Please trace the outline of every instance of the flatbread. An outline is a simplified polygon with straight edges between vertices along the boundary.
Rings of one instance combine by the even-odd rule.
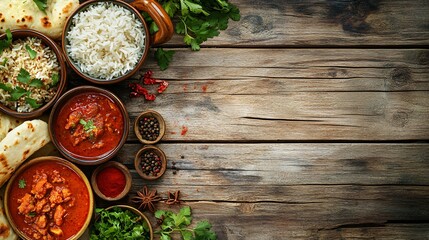
[[[16,127],[20,125],[23,121],[16,118],[12,117],[0,112],[0,141],[6,137],[6,135]]]
[[[0,188],[8,180],[19,165],[23,163],[26,159],[36,151],[46,145],[50,140],[47,123],[41,120],[33,120],[31,121],[26,121],[8,133],[4,139],[0,143]]]
[[[4,189],[1,189],[0,192],[0,239],[5,240],[15,240],[19,238],[10,226],[5,215],[4,207],[3,203]]]
[[[57,39],[61,37],[63,27],[65,24],[67,18],[79,5],[79,0],[47,0],[47,7],[45,10],[46,14],[38,8],[33,0],[0,0],[0,32],[4,32],[8,29],[31,29],[39,31],[54,39]]]

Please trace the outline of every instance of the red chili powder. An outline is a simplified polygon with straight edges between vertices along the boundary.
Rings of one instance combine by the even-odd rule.
[[[102,170],[97,174],[96,179],[97,185],[99,189],[105,196],[110,197],[112,198],[117,196],[124,190],[126,183],[126,181],[124,173],[120,170],[114,167],[106,167],[106,168]]]
[[[188,131],[188,127],[184,126],[182,126],[181,136],[182,134],[182,136],[186,135],[187,131]]]

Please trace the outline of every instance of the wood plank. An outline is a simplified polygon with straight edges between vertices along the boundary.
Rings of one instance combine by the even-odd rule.
[[[345,46],[356,45],[360,46],[371,45],[385,46],[390,45],[429,45],[429,6],[425,0],[411,1],[394,0],[390,1],[378,1],[366,0],[362,1],[316,0],[297,1],[293,0],[272,0],[268,1],[254,0],[232,0],[231,2],[237,5],[241,11],[242,19],[238,22],[230,21],[229,28],[217,37],[207,42],[204,46],[266,47],[273,46]],[[182,36],[177,35],[167,45],[183,44]]]
[[[165,116],[168,131],[163,140],[174,141],[257,141],[332,140],[424,140],[429,138],[429,126],[426,122],[429,117],[429,63],[421,56],[427,56],[429,52],[424,49],[403,50],[397,49],[363,51],[359,50],[342,49],[206,49],[190,55],[184,50],[177,49],[177,58],[167,71],[156,71],[155,77],[168,80],[170,87],[153,102],[146,102],[141,98],[131,100],[128,96],[130,91],[126,86],[129,81],[110,88],[123,100],[132,118],[147,108],[155,109]],[[156,69],[154,62],[150,62],[141,70]],[[187,133],[182,135],[182,130],[187,128]],[[137,80],[141,73],[133,77]],[[135,140],[133,133],[129,138]]]

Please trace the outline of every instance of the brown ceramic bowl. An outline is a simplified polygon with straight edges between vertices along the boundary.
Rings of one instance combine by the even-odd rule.
[[[154,144],[160,141],[164,135],[166,127],[165,122],[162,116],[157,112],[152,110],[149,110],[142,113],[135,119],[134,126],[134,131],[137,137],[141,143],[149,145],[150,144]],[[140,120],[144,120],[142,119],[147,118],[149,117],[153,117],[158,120],[159,124],[159,133],[158,137],[154,140],[150,140],[144,139],[139,130]]]
[[[45,35],[37,31],[31,30],[12,30],[12,35],[13,41],[17,39],[24,39],[27,37],[33,37],[38,38],[47,46],[52,49],[56,56],[60,67],[60,78],[57,86],[57,90],[55,95],[50,101],[39,108],[31,112],[18,112],[7,107],[0,102],[0,111],[12,116],[19,118],[26,119],[38,117],[40,116],[54,104],[61,95],[65,88],[67,82],[66,79],[66,65],[64,57],[62,53],[61,49],[55,42]],[[6,39],[6,34],[0,35],[0,39]]]
[[[103,163],[115,156],[124,144],[129,134],[129,117],[124,105],[119,98],[109,91],[101,88],[90,86],[80,86],[67,91],[64,95],[60,97],[53,107],[49,119],[49,133],[52,141],[61,154],[65,156],[69,160],[82,165],[95,165]],[[100,151],[101,147],[97,150],[96,146],[89,145],[85,148],[80,145],[82,142],[77,144],[82,149],[73,150],[69,143],[60,141],[60,136],[71,134],[71,128],[67,130],[65,126],[71,114],[63,117],[59,117],[60,113],[70,111],[66,107],[67,104],[78,96],[84,96],[85,94],[93,96],[100,96],[105,97],[118,108],[122,117],[122,134],[119,134],[119,142],[102,153],[94,155],[96,151]],[[104,134],[106,134],[108,128],[107,124],[111,122],[104,122]],[[96,138],[97,141],[92,144],[97,144],[99,139]],[[76,125],[81,124],[79,120]],[[85,155],[79,152],[85,152]]]
[[[115,205],[105,208],[105,210],[110,210],[114,208],[121,208],[123,211],[128,210],[139,216],[144,222],[143,224],[146,223],[148,227],[150,240],[153,240],[153,229],[150,221],[142,212],[135,208],[127,205]],[[95,218],[95,222],[96,222],[100,219],[100,215],[97,215]]]
[[[91,179],[91,184],[94,191],[99,197],[107,201],[115,201],[121,199],[127,195],[131,188],[132,181],[132,177],[130,172],[128,168],[124,165],[118,162],[114,161],[109,161],[97,167],[92,174]],[[110,197],[103,194],[100,190],[97,183],[97,175],[103,170],[107,168],[108,167],[113,167],[119,170],[123,173],[125,177],[126,183],[124,188],[120,194],[114,197]]]
[[[34,239],[26,234],[22,226],[24,222],[24,216],[17,214],[17,199],[23,197],[26,193],[30,193],[32,188],[33,174],[40,169],[46,169],[46,173],[50,180],[49,174],[55,169],[60,172],[61,177],[65,178],[66,183],[69,182],[69,188],[74,198],[75,205],[72,207],[66,207],[67,214],[69,214],[61,227],[70,229],[76,226],[75,230],[68,233],[67,239],[78,239],[84,233],[88,226],[93,215],[94,201],[90,184],[84,173],[74,164],[62,158],[51,156],[36,158],[25,163],[16,171],[8,182],[6,187],[4,203],[6,215],[11,226],[16,233],[23,239],[29,240]],[[73,215],[80,211],[87,214],[86,216],[78,217]],[[21,180],[27,184],[22,188],[18,187]]]
[[[155,180],[159,178],[165,173],[167,165],[167,159],[165,153],[159,148],[151,145],[147,145],[140,149],[136,154],[134,162],[135,168],[137,172],[143,179],[150,180]],[[162,165],[159,173],[155,176],[144,173],[141,166],[142,166],[142,161],[141,157],[143,153],[147,153],[145,152],[153,152],[160,157]]]

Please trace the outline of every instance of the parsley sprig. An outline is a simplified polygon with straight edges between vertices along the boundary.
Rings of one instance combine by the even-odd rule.
[[[97,128],[96,127],[94,124],[93,120],[91,120],[85,121],[84,119],[80,119],[79,123],[84,126],[83,127],[85,132],[90,132]]]
[[[12,41],[12,34],[10,30],[11,29],[6,29],[5,34],[6,32],[6,39],[4,39],[0,40],[0,54],[2,54],[3,50],[7,48],[11,45]]]
[[[175,25],[175,32],[184,36],[183,39],[186,44],[196,51],[200,49],[200,45],[209,39],[219,35],[221,31],[227,29],[229,19],[237,22],[241,18],[239,10],[236,6],[228,2],[228,0],[214,0],[210,1],[194,0],[159,0],[159,2],[170,17],[178,20]],[[168,66],[175,51],[169,50],[169,51],[158,48],[155,54],[155,57],[161,70],[165,70]],[[149,24],[151,33],[158,31],[158,28],[151,18],[149,17],[147,13],[143,13],[145,19]]]
[[[159,219],[164,219],[160,227],[160,230],[154,233],[160,234],[160,240],[171,240],[170,233],[177,232],[181,234],[183,240],[216,240],[217,238],[216,233],[211,230],[212,225],[207,221],[202,221],[198,222],[195,228],[191,228],[188,226],[192,223],[191,208],[187,206],[180,209],[179,213],[175,214],[175,213],[171,211],[159,210],[155,212],[155,217]]]
[[[33,0],[33,1],[42,12],[46,13],[45,9],[48,7],[47,2],[47,0]]]
[[[18,182],[18,187],[22,189],[26,187],[26,183],[25,179],[20,179]]]

